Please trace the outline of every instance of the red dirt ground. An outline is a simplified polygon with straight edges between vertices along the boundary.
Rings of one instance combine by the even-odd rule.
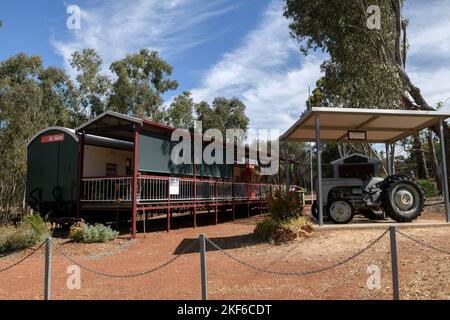
[[[116,274],[129,274],[153,268],[170,259],[203,232],[231,254],[255,265],[277,271],[303,271],[324,267],[347,257],[364,247],[381,234],[382,230],[348,230],[316,232],[312,237],[288,244],[277,246],[259,242],[253,234],[254,227],[261,217],[255,217],[213,225],[206,225],[213,218],[204,216],[199,219],[201,226],[197,228],[179,228],[170,232],[155,231],[144,236],[141,232],[136,240],[127,240],[125,235],[113,242],[105,244],[73,244],[62,238],[53,240],[76,261],[95,269]],[[216,251],[209,251],[207,255],[208,291],[210,299],[392,299],[391,284],[389,240],[387,235],[382,241],[354,260],[333,270],[314,275],[299,277],[270,275],[250,269],[233,261]],[[81,290],[69,290],[66,285],[68,276],[67,267],[72,264],[54,249],[53,253],[52,299],[200,299],[200,261],[197,243],[192,251],[181,255],[175,262],[160,270],[142,277],[126,279],[113,279],[103,277],[81,270]],[[428,250],[398,235],[401,299],[450,299],[450,256]],[[42,250],[18,266],[0,274],[0,299],[43,299],[44,269],[44,257]],[[449,251],[450,227],[422,229],[407,229],[403,231],[417,238]],[[381,290],[370,290],[365,286],[369,275],[365,272],[371,263],[381,267]],[[0,259],[0,269],[13,263],[31,251],[27,251]],[[429,213],[426,218],[443,219],[443,214]],[[164,221],[161,226],[155,229],[163,229]]]

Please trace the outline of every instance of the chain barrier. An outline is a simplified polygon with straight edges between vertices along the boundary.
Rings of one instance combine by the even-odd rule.
[[[450,255],[450,251],[446,251],[443,249],[435,247],[420,240],[418,240],[407,234],[399,230],[397,230],[397,234],[398,233],[404,237],[422,246],[435,251],[445,254]]]
[[[287,276],[305,276],[319,273],[331,270],[340,266],[356,258],[364,253],[385,237],[389,230],[388,228],[378,237],[374,240],[367,246],[353,255],[345,259],[330,266],[314,270],[302,272],[283,272],[266,269],[253,265],[234,256],[230,254],[216,244],[208,238],[206,238],[207,241],[224,255],[233,260],[245,266],[260,272],[266,273],[274,275]]]
[[[53,245],[59,253],[74,264],[78,266],[84,270],[100,276],[111,278],[122,278],[122,279],[138,277],[150,274],[164,268],[174,262],[190,249],[197,243],[197,240],[193,240],[189,245],[174,257],[166,262],[158,266],[148,270],[142,272],[130,274],[121,275],[117,274],[111,274],[99,271],[92,268],[84,265],[80,263],[71,257],[62,249],[58,245],[54,244]]]
[[[9,266],[0,269],[0,273],[8,270],[13,268],[23,262],[29,258],[33,255],[43,247],[45,243],[45,241],[42,243],[30,253],[16,262]],[[10,255],[9,253],[7,256]],[[11,253],[12,254],[16,252]],[[4,257],[6,256],[1,256]]]

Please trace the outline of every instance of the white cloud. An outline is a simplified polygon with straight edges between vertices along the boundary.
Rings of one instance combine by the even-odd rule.
[[[450,97],[450,69],[449,65],[450,59],[450,19],[447,18],[450,11],[450,2],[445,0],[432,0],[434,1],[418,2],[420,1],[410,2],[407,7],[406,14],[410,21],[408,33],[409,42],[410,46],[409,51],[409,63],[408,67],[409,73],[413,81],[421,90],[430,105],[434,106],[439,101],[447,101],[445,110],[450,112],[450,100],[446,100]]]
[[[302,58],[298,49],[298,45],[289,35],[288,21],[282,16],[283,3],[279,0],[273,0],[268,7],[259,26],[248,34],[243,40],[241,45],[232,51],[223,55],[220,61],[209,68],[205,73],[198,88],[192,90],[194,99],[211,101],[215,96],[240,97],[247,106],[247,113],[250,119],[250,126],[255,129],[262,128],[277,128],[281,130],[285,130],[296,121],[303,110],[308,96],[308,86],[314,87],[315,83],[320,77],[320,64],[323,58],[313,55],[306,58]]]
[[[212,2],[208,0],[167,0],[163,1],[155,0],[112,0],[103,2],[101,6],[89,7],[81,6],[82,18],[81,30],[73,30],[71,38],[67,40],[52,39],[51,41],[57,53],[63,57],[66,69],[70,70],[68,60],[73,52],[87,48],[94,48],[103,57],[106,68],[113,61],[122,57],[126,54],[134,52],[144,47],[154,50],[158,50],[165,58],[178,54],[209,39],[212,36],[197,28],[201,23],[209,19],[216,17],[234,9],[237,5],[228,5],[227,1],[221,0]]]

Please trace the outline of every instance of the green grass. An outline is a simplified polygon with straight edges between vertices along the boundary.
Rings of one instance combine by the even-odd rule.
[[[8,226],[0,227],[0,253],[7,253],[24,249],[41,242],[51,234],[49,226],[39,215],[36,214],[25,217],[23,221],[17,226]]]

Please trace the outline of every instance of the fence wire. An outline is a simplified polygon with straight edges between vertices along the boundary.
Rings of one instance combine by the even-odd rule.
[[[398,233],[404,237],[422,246],[435,251],[448,255],[450,255],[450,251],[445,251],[447,250],[442,249],[426,243],[420,240],[416,239],[410,235],[407,234],[399,230],[397,230],[397,234]]]
[[[27,255],[11,265],[0,269],[0,273],[1,273],[8,270],[13,268],[23,262],[29,258],[33,255],[43,247],[45,243],[45,240],[44,242],[40,244],[40,245]],[[15,252],[14,252],[10,254],[17,253]],[[1,256],[4,257],[6,256]],[[10,255],[9,253],[8,255]]]
[[[71,262],[79,267],[84,270],[97,275],[109,278],[120,278],[122,279],[138,277],[150,274],[164,268],[174,262],[182,256],[185,253],[191,249],[194,245],[198,243],[198,240],[193,240],[189,245],[174,257],[166,262],[158,266],[148,270],[136,273],[119,275],[121,274],[112,274],[96,270],[92,268],[80,263],[74,259],[61,249],[58,245],[54,244],[53,245],[59,253]]]
[[[212,246],[218,250],[224,255],[233,260],[245,266],[260,272],[266,273],[274,275],[285,276],[305,276],[319,273],[331,270],[338,267],[343,265],[363,254],[377,243],[386,236],[390,229],[387,229],[378,237],[374,240],[367,246],[349,257],[330,266],[314,270],[307,271],[301,272],[287,272],[275,271],[267,269],[257,266],[253,265],[234,256],[230,254],[216,244],[211,240],[207,237],[206,239]]]

